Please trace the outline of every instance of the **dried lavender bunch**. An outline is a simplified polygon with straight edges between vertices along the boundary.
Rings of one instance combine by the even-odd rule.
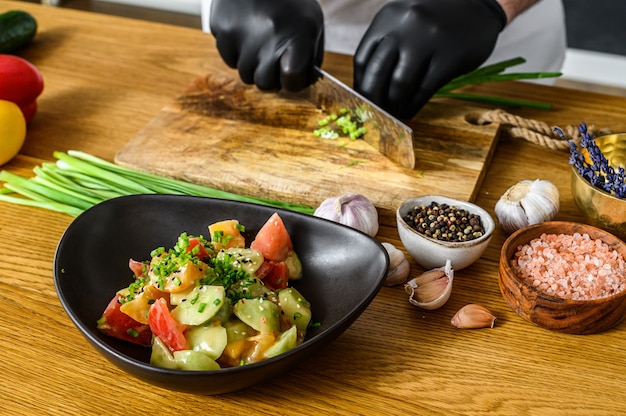
[[[579,126],[579,131],[582,135],[580,145],[581,149],[585,149],[588,156],[589,162],[578,148],[575,142],[566,138],[561,129],[553,128],[562,138],[568,140],[570,147],[570,154],[569,163],[575,167],[581,176],[587,180],[593,186],[603,190],[621,199],[626,197],[626,177],[624,168],[620,166],[616,168],[611,165],[597,144],[593,135],[588,132],[586,123],[583,121]]]

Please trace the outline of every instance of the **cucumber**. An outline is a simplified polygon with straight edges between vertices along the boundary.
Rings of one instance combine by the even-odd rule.
[[[290,251],[287,256],[287,257],[284,261],[289,271],[289,280],[297,280],[302,278],[303,267],[301,262],[295,251]]]
[[[178,369],[195,371],[216,370],[220,370],[220,365],[206,354],[205,353],[191,350],[182,350],[173,352],[173,357]]]
[[[27,12],[19,10],[13,10],[0,14],[0,54],[10,54],[18,50],[32,41],[36,34],[37,30],[37,22],[33,16]]]
[[[171,312],[171,316],[180,323],[186,325],[201,325],[216,315],[220,308],[224,305],[225,293],[224,287],[220,286],[216,286],[202,285],[194,288],[185,299],[180,302]]]
[[[297,346],[297,330],[296,326],[292,326],[291,328],[281,334],[275,343],[267,349],[264,353],[264,357],[268,358],[276,356],[281,354]]]
[[[169,349],[163,342],[160,338],[154,336],[152,347],[150,360],[150,364],[163,368],[176,369],[177,365],[173,356]]]
[[[223,325],[227,332],[227,343],[233,343],[240,340],[248,338],[256,334],[250,326],[237,319],[226,322]]]
[[[195,351],[202,352],[206,354],[214,360],[217,360],[222,354],[227,344],[227,330],[222,326],[199,326],[197,327],[193,327],[187,331],[185,335],[189,343],[190,348]]]
[[[281,309],[284,315],[284,317],[290,324],[295,325],[300,333],[304,334],[312,318],[311,305],[295,288],[292,287],[281,290],[278,294]]]
[[[259,251],[248,248],[241,248],[236,247],[218,252],[217,257],[218,260],[223,262],[228,261],[235,270],[243,270],[252,276],[259,268],[263,264],[264,260],[263,254]]]
[[[241,299],[234,305],[233,312],[240,320],[260,333],[275,333],[279,331],[280,327],[280,312],[278,306],[274,303],[268,300],[260,298],[255,298],[251,299]]]

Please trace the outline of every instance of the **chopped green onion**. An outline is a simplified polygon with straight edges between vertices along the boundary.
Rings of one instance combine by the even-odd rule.
[[[6,171],[0,172],[0,181],[4,183],[4,188],[0,189],[0,201],[22,205],[38,207],[63,213],[75,217],[93,205],[115,197],[138,194],[169,194],[201,196],[259,204],[313,215],[314,209],[309,206],[256,197],[239,195],[200,185],[133,170],[115,164],[83,152],[71,150],[66,153],[54,152],[56,163],[45,163],[33,169],[35,176],[27,179]]]
[[[192,300],[191,298],[190,302],[193,306],[198,300],[199,298],[199,293],[196,293],[196,295]]]
[[[133,328],[129,328],[127,331],[127,333],[131,336],[136,338],[140,335],[138,331]]]
[[[221,243],[224,232],[220,230],[216,230],[218,231],[214,231],[212,235],[212,241],[217,243]]]

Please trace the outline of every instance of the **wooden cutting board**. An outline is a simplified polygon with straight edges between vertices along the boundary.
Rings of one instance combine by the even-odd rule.
[[[316,207],[326,198],[346,193],[362,193],[375,204],[381,217],[381,223],[395,225],[395,210],[405,199],[428,194],[439,194],[470,201],[474,199],[497,141],[498,125],[478,126],[466,121],[482,110],[461,104],[430,102],[409,124],[415,131],[416,168],[412,170],[400,166],[389,160],[363,141],[345,139],[331,140],[315,137],[313,131],[325,114],[308,99],[306,92],[295,94],[278,94],[262,92],[252,86],[244,85],[232,74],[210,74],[194,80],[186,91],[163,109],[116,154],[115,162],[120,165],[151,173],[206,185],[234,193],[301,203]]]

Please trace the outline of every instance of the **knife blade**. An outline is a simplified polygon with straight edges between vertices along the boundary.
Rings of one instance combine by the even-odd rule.
[[[364,141],[379,151],[388,158],[404,167],[411,169],[415,169],[415,156],[413,143],[414,135],[413,131],[410,127],[355,91],[351,88],[320,68],[315,68],[319,73],[319,78],[311,87],[311,97],[315,102],[317,106],[329,114],[338,112],[342,109],[347,109],[353,114],[357,114],[368,131],[363,137]]]

